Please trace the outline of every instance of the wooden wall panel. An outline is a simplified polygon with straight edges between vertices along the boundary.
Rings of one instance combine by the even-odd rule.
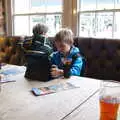
[[[6,31],[5,33],[6,30],[5,29],[5,4],[4,0],[0,0],[0,35],[5,35]]]

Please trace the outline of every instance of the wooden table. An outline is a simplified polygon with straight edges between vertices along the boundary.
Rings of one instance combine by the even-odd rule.
[[[81,115],[80,116],[79,120],[89,120],[84,118],[87,114],[85,110],[87,109],[87,110],[91,109],[91,106],[93,108],[91,101],[95,99],[93,96],[97,96],[96,95],[99,89],[100,83],[100,81],[98,80],[87,78],[73,76],[69,79],[58,79],[47,82],[31,81],[26,80],[24,77],[24,73],[21,73],[21,74],[13,76],[11,77],[17,81],[3,84],[1,85],[0,100],[0,120],[62,120],[66,119],[70,120],[74,120],[76,114]],[[33,95],[30,91],[32,87],[39,87],[53,85],[58,83],[59,82],[66,82],[64,81],[69,81],[69,82],[78,86],[80,87],[78,88],[72,89],[56,93],[43,96],[39,96],[37,97]],[[94,117],[95,118],[88,119],[91,120],[97,120],[99,116],[98,112]],[[80,109],[81,110],[76,113],[75,114],[75,111]],[[73,119],[71,119],[71,115],[73,115]],[[82,114],[83,118],[81,118]],[[96,107],[96,105],[93,106]]]
[[[85,102],[85,103],[80,106],[68,116],[64,118],[66,119],[63,120],[99,120],[100,113],[99,98],[99,91],[97,92],[91,97],[90,98],[90,99]],[[117,120],[120,120],[120,106],[119,104],[118,117],[117,115]],[[110,83],[112,83],[111,81]]]

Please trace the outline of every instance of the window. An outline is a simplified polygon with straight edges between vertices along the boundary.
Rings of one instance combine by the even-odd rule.
[[[78,15],[79,21],[79,36],[88,37],[106,38],[120,38],[120,20],[120,0],[79,0],[79,17]]]
[[[48,35],[51,36],[55,35],[56,32],[60,29],[62,25],[61,21],[62,17],[62,0],[19,0],[14,0],[12,1],[13,9],[13,35],[32,35],[32,29],[34,25],[41,22],[47,24],[49,28]]]

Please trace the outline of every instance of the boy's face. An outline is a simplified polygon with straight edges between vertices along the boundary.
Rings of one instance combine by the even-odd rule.
[[[68,53],[70,51],[71,45],[67,44],[68,43],[56,42],[55,44],[58,51],[64,54]]]

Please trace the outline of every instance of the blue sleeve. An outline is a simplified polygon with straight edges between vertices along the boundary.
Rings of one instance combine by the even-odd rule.
[[[51,64],[54,65],[52,64],[56,65],[56,61],[55,63],[56,59],[55,54],[53,53],[49,56],[51,56]]]
[[[74,62],[70,70],[71,75],[80,76],[83,63],[82,58],[80,57],[78,57]]]

